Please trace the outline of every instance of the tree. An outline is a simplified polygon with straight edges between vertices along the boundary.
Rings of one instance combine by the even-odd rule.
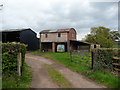
[[[120,34],[118,32],[114,31],[110,31],[110,29],[105,27],[95,27],[91,28],[91,30],[90,34],[89,34],[85,37],[85,41],[88,42],[96,44],[100,44],[102,48],[103,47],[108,48],[113,47],[113,46],[115,42],[114,41],[120,37]]]

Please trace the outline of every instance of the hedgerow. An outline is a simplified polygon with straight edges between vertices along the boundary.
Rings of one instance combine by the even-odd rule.
[[[25,59],[26,47],[28,47],[24,44],[16,43],[17,44],[11,43],[2,43],[2,71],[3,73],[8,72],[9,73],[13,71],[17,71],[17,64],[18,66],[17,57],[18,53],[21,53],[22,55],[22,67]]]
[[[110,70],[112,70],[113,66],[112,64],[114,61],[113,62],[113,57],[119,57],[120,53],[120,49],[116,48],[101,48],[97,49],[93,49],[92,53],[93,51],[94,68],[95,69],[101,69],[102,71],[102,68],[106,68]]]

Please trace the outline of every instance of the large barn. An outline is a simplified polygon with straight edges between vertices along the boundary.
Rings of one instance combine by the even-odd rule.
[[[10,42],[18,42],[23,43],[28,45],[27,49],[30,50],[35,50],[39,49],[40,45],[39,40],[37,37],[36,33],[32,30],[29,28],[27,29],[18,29],[4,30],[1,31],[2,35],[2,41],[3,43]]]
[[[63,51],[67,52],[69,52],[71,50],[83,50],[90,51],[90,49],[92,45],[92,44],[89,43],[76,40],[76,34],[77,34],[75,29],[73,28],[67,28],[69,29],[65,29],[49,30],[44,30],[40,32],[40,39],[41,45],[40,43],[41,49],[42,51],[55,52]],[[62,49],[63,47],[63,50]]]

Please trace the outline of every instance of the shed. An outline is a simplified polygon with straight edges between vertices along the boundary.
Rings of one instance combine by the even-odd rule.
[[[91,45],[93,44],[90,43],[77,40],[70,40],[70,44],[71,50],[79,50],[90,51]]]
[[[27,50],[35,50],[39,49],[40,45],[39,40],[37,37],[37,35],[34,31],[29,28],[27,29],[17,29],[3,30],[1,31],[2,35],[2,41],[3,43],[10,42],[18,42],[23,43],[28,45]]]
[[[88,51],[88,52],[92,50],[90,49],[96,48],[100,48],[100,45],[95,44],[82,41],[76,40],[70,40],[70,46],[71,50],[77,50],[84,51]]]

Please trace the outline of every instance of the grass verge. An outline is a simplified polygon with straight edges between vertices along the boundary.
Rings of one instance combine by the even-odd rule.
[[[45,66],[51,78],[51,80],[61,88],[73,88],[73,87],[61,74],[52,67],[50,65],[46,64],[45,65]]]
[[[22,76],[18,76],[17,72],[12,72],[14,73],[12,75],[7,74],[9,73],[4,73],[2,76],[2,88],[30,88],[30,83],[32,79],[32,75],[30,69],[29,71],[30,68],[25,62],[23,67],[24,69],[22,73]]]
[[[71,60],[69,53],[45,53],[37,51],[36,52],[32,52],[32,54],[39,54],[44,56],[45,57],[49,58],[58,62],[65,65],[67,67],[73,70],[86,76],[97,82],[110,88],[116,88],[120,87],[119,85],[120,79],[117,79],[119,78],[111,74],[111,72],[104,70],[91,70],[91,58],[88,54],[88,56],[76,56]]]

